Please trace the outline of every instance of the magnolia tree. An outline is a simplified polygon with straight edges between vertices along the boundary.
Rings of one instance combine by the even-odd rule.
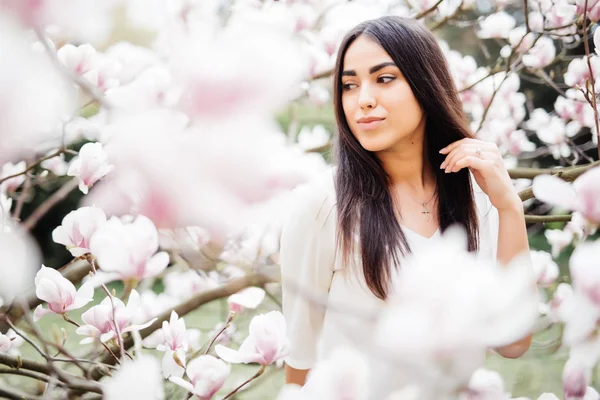
[[[488,350],[511,343],[531,332],[558,326],[563,330],[559,346],[570,354],[563,373],[564,399],[599,399],[591,384],[600,356],[600,242],[593,237],[600,220],[600,168],[597,161],[598,113],[600,31],[593,33],[600,16],[599,0],[290,0],[286,1],[210,0],[0,0],[0,243],[0,395],[9,398],[54,398],[161,399],[166,397],[231,398],[270,368],[278,368],[288,352],[285,321],[278,310],[254,316],[241,345],[232,340],[237,315],[259,307],[266,295],[277,299],[278,236],[290,189],[328,170],[322,154],[328,150],[332,136],[328,125],[301,118],[300,107],[323,108],[331,99],[331,73],[339,42],[347,30],[361,21],[388,14],[417,18],[437,33],[449,28],[477,38],[485,55],[484,65],[441,42],[474,133],[499,147],[528,211],[527,222],[564,222],[564,228],[544,231],[552,252],[534,251],[506,266],[484,265],[466,250],[464,232],[449,230],[438,252],[410,259],[381,315],[353,315],[373,323],[376,329],[365,335],[349,327],[339,326],[358,346],[338,349],[311,371],[306,387],[284,386],[279,399],[511,399],[498,372],[481,369]],[[71,253],[71,263],[45,266],[29,233],[51,208],[77,189],[84,195],[79,208],[72,210],[52,232],[52,239]],[[187,314],[216,299],[227,299],[230,314],[208,335],[186,325]],[[554,91],[554,109],[543,108],[520,90],[523,79]],[[62,185],[26,217],[21,211],[47,184]],[[51,336],[41,326],[52,313],[76,328]],[[569,261],[570,279],[558,281],[557,256],[575,245]],[[232,364],[254,364],[257,371],[230,385]],[[335,312],[356,313],[311,294],[309,288],[299,288],[310,300]],[[288,107],[289,125],[283,133],[273,117]],[[554,160],[555,168],[532,168],[541,157]],[[36,359],[19,354],[22,344],[38,354]],[[151,289],[158,281],[165,288],[159,295]],[[539,399],[556,399],[556,394],[542,393]]]

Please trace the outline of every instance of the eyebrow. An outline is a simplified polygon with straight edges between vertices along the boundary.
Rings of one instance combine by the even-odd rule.
[[[380,70],[385,67],[390,66],[395,66],[397,65],[393,62],[384,62],[374,66],[369,69],[369,74],[372,74]],[[342,72],[341,76],[357,76],[356,72],[353,70],[346,70]]]

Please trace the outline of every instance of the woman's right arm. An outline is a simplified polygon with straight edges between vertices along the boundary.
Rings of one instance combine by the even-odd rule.
[[[296,384],[302,386],[305,384],[307,376],[310,370],[302,370],[293,368],[286,364],[285,367],[285,379],[287,384]]]
[[[323,325],[325,309],[307,298],[306,293],[323,299],[327,298],[332,277],[335,246],[335,217],[334,202],[330,195],[322,188],[311,185],[295,190],[295,197],[281,234],[280,257],[282,288],[282,306],[287,328],[287,334],[290,341],[290,351],[286,360],[286,382],[304,385],[307,373],[317,360],[317,348]]]

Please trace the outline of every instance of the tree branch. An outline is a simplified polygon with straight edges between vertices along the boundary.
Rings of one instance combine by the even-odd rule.
[[[227,297],[245,288],[252,286],[261,286],[273,280],[265,275],[254,274],[245,276],[231,280],[219,287],[196,294],[195,296],[180,304],[172,309],[181,317],[182,317],[201,306],[216,299]],[[158,316],[156,321],[146,328],[140,331],[141,339],[145,338],[162,326],[162,322],[170,319],[171,310],[167,310]],[[99,361],[103,364],[114,365],[114,359],[111,355],[106,355]],[[124,348],[126,350],[133,346],[133,338],[130,334],[124,341]],[[92,378],[97,380],[102,376],[97,370],[92,370]],[[119,352],[119,348],[114,348],[115,353]]]
[[[24,222],[23,225],[26,230],[30,230],[35,227],[41,218],[55,205],[62,200],[72,191],[78,187],[78,183],[77,179],[71,179],[49,197],[38,207],[34,210]]]

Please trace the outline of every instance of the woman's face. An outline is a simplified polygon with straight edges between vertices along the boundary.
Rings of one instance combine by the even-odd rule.
[[[341,78],[343,111],[350,129],[363,148],[372,152],[377,152],[398,150],[401,145],[409,140],[422,139],[425,131],[425,119],[421,107],[400,70],[381,46],[365,35],[360,35],[348,48],[344,58]]]

